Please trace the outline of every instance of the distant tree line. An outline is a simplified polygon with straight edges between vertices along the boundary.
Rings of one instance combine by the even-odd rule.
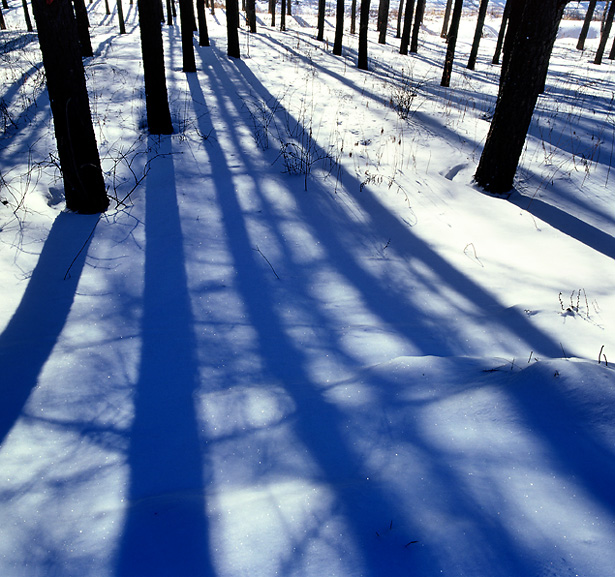
[[[82,213],[94,213],[106,210],[108,203],[90,112],[82,58],[92,55],[87,9],[83,0],[31,0],[37,28],[47,80],[61,169],[64,183],[67,208]],[[506,0],[492,64],[501,64],[499,92],[491,125],[475,176],[476,182],[487,191],[497,194],[507,193],[511,188],[537,100],[544,88],[550,57],[565,8],[571,0]],[[150,134],[170,134],[173,130],[168,102],[161,27],[164,21],[162,0],[137,0],[144,73],[147,124]],[[196,72],[193,36],[198,30],[200,46],[209,46],[206,11],[215,12],[214,0],[196,0],[196,12],[194,0],[178,0],[182,44],[183,70],[188,73]],[[427,5],[427,0],[400,0],[397,17],[397,35],[400,54],[417,53],[422,23]],[[447,44],[441,84],[447,88],[450,84],[460,20],[464,6],[464,0],[447,0],[441,34]],[[350,34],[356,34],[356,17],[359,10],[358,69],[369,70],[368,43],[370,0],[352,0]],[[231,58],[241,58],[238,29],[240,25],[240,9],[238,0],[226,0],[227,52]],[[615,13],[615,0],[603,3],[601,36],[594,62],[599,65],[605,53]],[[479,0],[477,22],[467,69],[475,68],[489,0]],[[345,0],[336,0],[336,19],[333,54],[343,55]],[[378,41],[385,45],[390,15],[390,0],[379,0],[377,20]],[[591,21],[595,18],[599,1],[590,0],[577,47],[583,51]],[[255,0],[241,0],[249,32],[256,33]],[[326,2],[318,0],[316,39],[323,41]],[[292,14],[292,0],[281,0],[280,29],[286,30],[286,16]],[[174,0],[166,0],[167,24],[171,26],[176,15]],[[119,33],[126,33],[121,0],[116,0]],[[276,0],[269,0],[272,27],[276,25]],[[28,29],[32,29],[27,2],[22,0]],[[615,41],[609,55],[612,60],[615,55]],[[0,28],[6,26],[0,10]],[[2,0],[3,8],[7,8],[7,0]],[[111,9],[105,0],[107,14]]]

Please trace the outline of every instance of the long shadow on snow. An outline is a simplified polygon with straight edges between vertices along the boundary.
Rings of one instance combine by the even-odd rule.
[[[356,455],[341,435],[344,414],[324,399],[318,389],[322,387],[310,376],[307,354],[290,339],[266,288],[267,282],[250,249],[250,240],[238,200],[228,189],[231,173],[228,167],[217,164],[214,176],[221,206],[238,274],[238,281],[251,323],[257,330],[261,352],[268,372],[283,384],[299,409],[295,428],[302,441],[319,464],[324,476],[322,480],[335,488],[350,476],[355,483],[344,482],[344,489],[336,493],[342,512],[354,531],[353,537],[365,556],[364,561],[371,575],[382,574],[384,562],[390,564],[387,574],[396,575],[411,563],[438,570],[435,544],[426,545],[419,558],[403,558],[403,551],[391,552],[386,562],[373,546],[377,519],[398,519],[394,499],[380,488],[367,488],[359,474],[365,467],[360,455]],[[421,313],[416,309],[403,304],[403,298],[398,301],[397,318],[392,318],[390,307],[382,305],[382,286],[356,263],[353,256],[342,249],[344,242],[322,222],[314,221],[308,224],[329,255],[329,262],[344,262],[343,269],[338,270],[362,295],[370,308],[391,326],[406,314],[416,322],[412,334],[420,331]],[[504,528],[492,528],[479,536],[483,542],[489,537],[498,544],[498,554],[511,559],[507,566],[516,566],[521,574],[531,572],[531,563],[515,551]],[[450,473],[445,456],[437,458],[431,445],[421,438],[421,432],[415,429],[406,431],[413,444],[433,463],[442,486],[456,486],[456,477]],[[225,111],[227,95],[218,90],[229,70],[214,61],[209,72],[212,86],[215,91],[228,127],[232,125],[232,115]],[[302,291],[292,302],[302,301],[324,333],[334,334],[335,329],[313,303],[314,298]],[[456,518],[471,517],[477,506],[470,495],[459,491],[459,500],[451,514]],[[425,354],[452,353],[449,345],[443,341],[427,345],[428,340],[420,344]],[[406,519],[399,522],[403,535],[420,535],[421,526]],[[244,64],[237,62],[244,77],[266,98],[264,87],[249,77]],[[345,357],[341,343],[329,335],[331,350],[339,357]],[[197,82],[194,78],[190,84],[194,101],[205,101]],[[368,512],[361,504],[364,490],[369,490],[374,509]],[[204,126],[201,114],[201,132],[213,135],[211,126]],[[298,202],[307,202],[299,194]],[[235,147],[242,148],[235,137]],[[481,290],[470,283],[472,290]],[[434,328],[425,326],[429,333]],[[349,228],[357,226],[347,222]],[[305,216],[313,211],[305,210]]]
[[[2,401],[0,405],[0,446],[20,416],[32,390],[36,387],[40,373],[49,358],[64,327],[72,306],[92,235],[99,217],[79,215],[63,212],[58,215],[51,228],[20,304],[0,337],[0,366],[2,370]]]
[[[147,186],[145,228],[146,232],[145,281],[143,298],[142,347],[139,377],[135,392],[135,415],[131,433],[128,460],[130,471],[130,484],[128,492],[128,509],[117,564],[117,575],[125,576],[213,575],[207,551],[209,543],[205,515],[204,484],[202,462],[193,395],[199,384],[194,324],[188,293],[182,235],[175,186],[175,177],[170,139],[150,137],[148,151],[149,160],[162,154],[153,164],[146,183],[156,182],[156,187]]]

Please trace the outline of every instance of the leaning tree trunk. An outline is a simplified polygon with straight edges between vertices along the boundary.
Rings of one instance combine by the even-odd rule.
[[[477,184],[487,191],[496,194],[502,194],[511,190],[516,172],[539,93],[543,85],[550,57],[567,0],[542,0],[538,2],[527,0],[518,31],[509,56],[506,74],[502,81],[494,115],[475,177]]]
[[[81,57],[76,22],[70,0],[55,0],[50,3],[45,0],[33,0],[32,3],[44,65],[63,181],[67,209],[81,213],[92,214],[102,212],[109,206],[91,116],[84,69]]]
[[[452,6],[452,0],[447,0],[447,3],[445,9],[443,24],[441,32],[441,38],[447,38],[448,34],[449,23],[451,10]]]
[[[400,54],[404,55],[408,55],[408,49],[410,41],[410,36],[412,25],[413,14],[414,12],[415,0],[406,0],[405,12],[403,29],[400,46]]]
[[[240,50],[238,30],[239,22],[239,9],[238,0],[226,0],[226,9],[227,31],[228,40],[227,55],[234,58],[240,58]]]
[[[80,48],[81,46],[81,57],[89,57],[93,56],[93,52],[89,30],[89,20],[84,0],[73,0],[74,10],[77,25],[77,29]]]
[[[380,4],[379,17],[379,38],[378,42],[381,44],[386,44],[386,38],[388,23],[389,14],[390,2],[389,0],[381,0]]]
[[[584,50],[585,43],[593,17],[597,3],[597,0],[590,0],[588,8],[577,44],[577,50]]]
[[[27,30],[29,32],[33,32],[33,28],[30,16],[27,0],[22,0],[23,10],[24,10],[24,14]]]
[[[448,34],[448,42],[444,68],[441,82],[441,86],[449,88],[453,65],[459,26],[463,4],[463,0],[455,0],[454,8],[453,8],[451,25]]]
[[[615,15],[615,0],[612,0],[610,6],[604,25],[601,35],[599,46],[595,57],[594,64],[600,65],[602,61],[608,39],[612,26]]]
[[[326,0],[319,0],[318,4],[317,27],[317,41],[324,41],[324,28],[325,18]]]
[[[504,9],[500,28],[496,45],[496,49],[492,60],[492,64],[499,64],[503,44],[506,30],[509,18],[511,7],[513,0],[507,0]]]
[[[143,64],[148,128],[150,134],[172,134],[172,129],[165,75],[163,46],[158,9],[156,5],[157,0],[138,0],[139,27],[140,27]]]
[[[476,28],[472,47],[467,66],[468,69],[473,70],[475,69],[476,60],[478,55],[479,46],[482,35],[488,4],[489,0],[481,0]]]
[[[531,0],[510,0],[510,10],[506,34],[504,41],[503,50],[502,66],[500,76],[500,85],[506,76],[509,60],[517,40],[517,35],[520,29],[524,12],[526,6]]]
[[[360,11],[359,36],[358,51],[358,69],[367,71],[369,69],[368,58],[368,28],[369,20],[370,0],[361,0]]]
[[[337,0],[336,17],[336,23],[334,43],[333,52],[334,55],[341,56],[342,54],[343,31],[344,29],[344,0]]]
[[[414,18],[414,23],[410,48],[410,53],[418,53],[418,41],[420,29],[423,20],[425,5],[425,0],[417,0],[415,17]]]

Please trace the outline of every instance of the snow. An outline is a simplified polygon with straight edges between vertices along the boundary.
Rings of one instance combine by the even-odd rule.
[[[439,87],[445,48],[435,4],[426,16],[418,55],[401,57],[392,30],[384,47],[370,31],[370,73],[356,70],[356,37],[344,36],[344,57],[332,56],[333,18],[327,17],[326,44],[314,41],[315,6],[298,5],[285,33],[269,28],[263,3],[256,36],[240,31],[242,60],[227,59],[224,10],[207,15],[212,48],[196,48],[198,73],[182,74],[178,27],[163,27],[169,93],[175,133],[168,137],[146,136],[136,5],[125,6],[128,34],[121,37],[100,2],[88,6],[95,57],[85,61],[94,122],[112,208],[102,216],[80,216],[64,211],[50,113],[35,35],[22,34],[21,3],[11,2],[1,37],[3,87],[0,150],[0,352],[3,401],[0,405],[0,575],[21,576],[402,576],[406,575],[541,576],[607,576],[615,563],[615,380],[610,357],[615,356],[615,210],[612,203],[615,81],[611,60],[598,67],[591,63],[600,33],[595,21],[584,53],[574,50],[581,22],[565,19],[510,199],[491,198],[472,183],[495,101],[499,68],[490,64],[500,22],[490,14],[475,73],[466,70],[476,10],[464,13],[451,89]]]

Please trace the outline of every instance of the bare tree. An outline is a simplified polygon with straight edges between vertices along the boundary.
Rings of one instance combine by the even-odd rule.
[[[412,34],[412,37],[410,45],[410,53],[418,53],[418,39],[421,25],[423,20],[425,5],[426,0],[417,0],[416,5],[416,9]]]
[[[441,86],[446,87],[450,86],[450,81],[453,65],[459,26],[463,4],[463,0],[455,0],[455,2],[452,14],[451,25],[448,34],[448,42],[444,68],[441,82]]]
[[[344,0],[337,0],[336,15],[336,24],[334,41],[333,54],[338,56],[342,56],[343,30],[344,32]]]
[[[91,116],[84,69],[80,53],[76,21],[70,0],[55,0],[50,3],[45,0],[33,0],[32,3],[44,65],[63,180],[67,209],[81,213],[94,214],[106,210],[109,203],[106,193]]]
[[[597,0],[590,0],[588,8],[577,44],[577,50],[584,50],[585,43],[593,17],[597,3]]]
[[[358,53],[358,68],[361,70],[369,70],[368,57],[368,28],[369,20],[370,0],[361,0],[360,11],[359,36]]]
[[[472,47],[467,66],[468,69],[473,70],[475,69],[476,60],[478,55],[479,46],[482,35],[489,0],[481,0],[479,8],[478,18]]]
[[[448,34],[449,23],[451,10],[452,6],[452,0],[447,0],[447,4],[446,4],[441,35],[442,38],[447,38]]]
[[[326,0],[318,0],[317,28],[317,41],[324,41],[324,30],[325,18]]]
[[[608,13],[604,22],[604,26],[602,30],[599,46],[595,57],[594,64],[600,65],[602,61],[608,39],[612,26],[615,15],[615,0],[611,0],[610,7]]]
[[[415,4],[415,0],[406,0],[406,3],[403,28],[400,45],[400,54],[404,55],[408,55],[408,49],[410,41],[410,37]]]
[[[238,0],[226,0],[226,9],[227,31],[228,40],[227,53],[229,57],[240,58],[240,50],[238,30],[239,22],[239,9]]]
[[[503,44],[506,30],[509,18],[511,7],[513,0],[506,0],[506,2],[503,13],[502,20],[500,28],[496,45],[496,49],[492,60],[492,64],[499,64]]]

